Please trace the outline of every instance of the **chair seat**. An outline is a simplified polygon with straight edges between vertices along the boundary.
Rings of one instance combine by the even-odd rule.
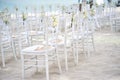
[[[76,30],[73,35],[72,32],[68,33],[68,36],[72,36],[71,40],[72,38],[72,41],[76,40],[75,41],[79,39],[79,41],[82,37],[82,33],[81,35],[79,34],[77,34]]]
[[[85,30],[84,35],[90,35],[94,32],[90,31],[86,31]]]
[[[64,37],[60,36],[58,36],[57,40],[56,38],[52,38],[48,40],[48,44],[52,46],[56,46],[55,45],[59,46],[63,46],[65,42]],[[69,40],[66,41],[66,46],[70,46],[71,45],[71,41]],[[46,41],[44,41],[43,44],[46,44]]]
[[[42,35],[45,33],[41,31],[30,31],[27,33],[31,36]]]
[[[52,46],[56,46],[54,45],[60,46],[64,45],[64,40],[60,39],[52,39],[54,40],[49,40],[48,44]],[[46,41],[44,41],[43,44],[46,44]]]
[[[5,37],[4,36],[1,40],[2,42],[7,41],[9,41],[9,38]]]
[[[82,36],[80,36],[74,35],[73,40],[78,40],[82,39]]]
[[[12,38],[18,38],[20,36],[18,35],[12,35]]]
[[[26,48],[22,50],[22,54],[32,55],[44,55],[41,53],[46,53],[47,50],[49,52],[55,50],[55,48],[51,46],[47,46],[47,47],[44,45],[34,45],[36,46],[31,46]],[[29,53],[30,54],[28,54],[28,53]]]
[[[27,32],[23,32],[20,34],[26,35],[27,35],[27,34],[31,36],[42,35],[45,33],[41,31],[29,31]]]

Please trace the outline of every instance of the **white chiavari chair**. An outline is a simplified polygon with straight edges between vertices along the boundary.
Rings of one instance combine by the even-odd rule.
[[[37,71],[39,67],[45,67],[46,71],[45,70],[46,74],[46,80],[49,80],[49,61],[51,61],[56,60],[58,63],[59,70],[61,73],[61,68],[59,60],[58,55],[56,52],[56,47],[54,47],[50,45],[49,44],[48,40],[49,36],[48,33],[49,35],[48,28],[48,23],[45,21],[49,21],[48,20],[47,16],[46,19],[42,22],[44,22],[45,32],[45,44],[33,45],[35,46],[28,47],[22,50],[21,53],[22,67],[22,79],[24,79],[25,75],[25,70],[28,68],[32,67],[36,67],[36,69]],[[31,57],[35,56],[35,58],[29,58],[24,56],[33,56]],[[35,62],[35,64],[27,64],[27,62]]]
[[[5,64],[5,55],[7,52],[8,51],[12,50],[11,54],[12,53],[14,54],[12,55],[16,58],[14,59],[17,60],[17,57],[14,49],[14,45],[13,41],[11,37],[11,31],[10,26],[6,25],[3,23],[0,25],[0,47],[1,51],[0,49],[1,53],[2,65],[3,67],[7,66]]]
[[[44,31],[43,22],[42,22],[45,17],[45,16],[46,15],[34,18],[29,18],[27,21],[28,25],[29,23],[28,28],[28,34],[30,41],[30,45],[33,45],[34,42],[39,42],[38,38],[42,37],[43,41],[44,39]],[[38,39],[35,39],[36,38]]]
[[[79,54],[82,50],[84,53],[83,39],[83,35],[82,24],[83,20],[81,16],[83,15],[80,13],[78,13],[73,16],[73,20],[72,24],[73,22],[72,29],[72,39],[73,51],[75,64],[78,64]]]
[[[70,14],[68,14],[60,16],[59,20],[58,24],[59,22],[58,27],[59,30],[58,31],[62,34],[63,42],[63,46],[64,47],[60,48],[62,52],[63,50],[64,54],[65,58],[64,56],[65,62],[65,68],[67,72],[68,68],[68,60],[71,52],[72,54],[73,50],[72,52],[73,48],[73,47],[71,43],[71,35],[70,34],[72,30],[72,26],[71,28],[72,24],[72,20],[70,19],[72,19],[72,15]],[[65,18],[69,18],[69,20],[67,19]],[[73,54],[72,55],[73,57]]]
[[[49,32],[52,32],[52,36],[49,40],[49,44],[50,44],[56,47],[56,52],[60,57],[60,55],[64,55],[65,57],[64,56],[65,64],[65,69],[68,70],[68,63],[69,53],[72,53],[69,51],[73,50],[70,48],[72,47],[70,41],[70,39],[68,38],[70,38],[68,34],[70,32],[71,28],[71,18],[69,21],[65,19],[69,17],[68,16],[67,14],[65,15],[66,14],[59,16],[55,16],[53,17],[57,19],[57,25],[53,27],[53,25],[52,25],[54,22],[53,21],[49,19],[50,21],[50,23],[52,23],[50,26],[52,26],[51,29],[49,27],[49,30],[52,30]]]
[[[83,28],[83,35],[84,41],[84,45],[86,48],[86,52],[87,50],[86,56],[90,57],[89,56],[91,55],[91,51],[94,51],[92,52],[95,53],[95,49],[94,40],[93,32],[94,34],[94,27],[95,25],[93,20],[92,22],[92,20],[88,18],[89,19],[84,20],[84,21],[83,25],[84,23]],[[90,49],[92,48],[92,50]]]
[[[94,47],[93,48],[93,50],[94,48],[95,50],[94,45],[93,33],[95,28],[93,27],[95,26],[94,22],[95,24],[94,20],[90,19],[87,18],[90,16],[86,15],[89,16],[85,18],[82,16],[85,16],[81,13],[77,13],[79,14],[74,15],[74,17],[72,29],[72,38],[73,42],[72,40],[73,44],[73,50],[75,59],[75,63],[78,64],[79,58],[79,53],[83,52],[87,58],[87,56],[90,56],[90,49],[89,51],[90,46]],[[92,45],[89,45],[89,43],[92,44]]]

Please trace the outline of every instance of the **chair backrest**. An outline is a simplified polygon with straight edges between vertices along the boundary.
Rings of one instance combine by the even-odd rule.
[[[0,46],[5,49],[9,48],[10,46],[11,48],[11,42],[12,42],[10,30],[9,26],[4,24],[4,23],[0,25]]]
[[[116,31],[120,31],[120,17],[115,19],[115,23]]]
[[[30,46],[29,36],[28,32],[29,34],[28,30],[29,31],[27,22],[26,21],[22,21],[20,20],[18,24],[19,24],[18,27],[19,31],[18,29],[19,34],[18,35],[19,39],[18,37],[19,43],[19,47],[20,51],[24,48]]]

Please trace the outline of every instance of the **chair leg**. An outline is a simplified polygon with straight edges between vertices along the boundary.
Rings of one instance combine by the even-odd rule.
[[[87,35],[86,41],[87,53],[87,57],[91,56],[90,55],[89,46],[89,39]]]
[[[91,54],[89,48],[90,50],[89,43],[88,41],[87,46],[87,55],[89,58]]]
[[[25,76],[25,70],[24,67],[25,69],[24,64],[24,55],[21,55],[22,67],[22,80],[24,80]]]
[[[48,55],[46,53],[45,57],[45,61],[46,71],[46,80],[49,80],[49,68],[48,59]]]
[[[30,36],[30,38],[29,42],[30,46],[33,44],[32,41],[32,36]]]
[[[60,61],[57,49],[56,51],[57,56],[57,60],[59,71],[61,74],[62,72]]]
[[[72,48],[73,46],[72,50],[73,48],[73,54],[75,65],[76,63],[76,57],[75,53],[76,53],[75,47],[75,43],[74,42]]]
[[[68,58],[67,53],[66,46],[64,46],[64,50],[65,56],[65,66],[67,72],[68,70]]]
[[[92,36],[92,44],[94,52],[96,52],[95,47],[93,35]]]
[[[85,52],[85,56],[87,59],[90,53],[89,52],[89,45],[88,38],[84,39]]]
[[[4,68],[5,66],[5,58],[3,49],[1,49],[1,50],[2,62]]]
[[[14,49],[15,54],[17,55],[16,49],[16,45],[14,44],[16,44],[13,40],[13,45],[12,45]]]
[[[36,56],[36,72],[38,72],[38,63],[37,59],[38,59],[36,54],[35,58]]]
[[[84,39],[82,39],[81,44],[82,44],[83,52],[84,53],[85,52],[84,43]]]
[[[76,64],[78,64],[78,46],[79,46],[78,42],[76,42]]]
[[[13,55],[15,59],[16,61],[17,59],[15,47],[15,42],[14,44],[12,40],[12,47]]]

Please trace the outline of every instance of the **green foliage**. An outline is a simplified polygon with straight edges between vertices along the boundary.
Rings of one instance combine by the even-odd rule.
[[[26,20],[26,16],[25,13],[22,13],[22,18],[24,22]]]
[[[93,9],[90,10],[90,15],[93,16],[95,15],[95,10]]]
[[[98,7],[98,5],[99,4],[95,3],[96,7]]]
[[[53,27],[56,27],[58,25],[58,21],[56,17],[57,16],[52,16],[53,22]]]
[[[9,19],[7,14],[6,13],[3,17],[3,20],[6,25],[10,22],[9,21],[8,19]]]
[[[18,9],[19,8],[15,7],[15,10],[18,11]]]
[[[105,7],[105,4],[102,4],[103,7]]]
[[[4,21],[6,25],[9,23],[8,20],[6,20]]]
[[[65,10],[65,6],[62,6],[62,12],[66,11]]]

